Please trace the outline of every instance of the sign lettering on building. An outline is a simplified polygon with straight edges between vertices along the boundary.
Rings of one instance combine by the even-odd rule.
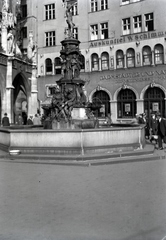
[[[136,34],[131,35],[127,36],[124,36],[120,38],[108,39],[103,40],[95,41],[90,42],[90,47],[98,47],[105,46],[114,45],[118,44],[131,42],[144,40],[148,39],[152,39],[162,37],[166,37],[166,31],[161,31],[159,32],[151,32]]]
[[[163,70],[146,71],[142,72],[128,72],[116,73],[105,75],[100,76],[100,81],[107,80],[111,80],[117,83],[126,82],[133,82],[146,81],[159,79],[160,80],[166,80],[166,69],[161,69]]]

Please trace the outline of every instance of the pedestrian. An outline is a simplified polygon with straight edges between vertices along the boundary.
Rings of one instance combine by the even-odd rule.
[[[159,150],[163,150],[163,141],[165,140],[166,132],[166,120],[162,118],[161,113],[157,113],[158,125],[158,146]]]
[[[3,118],[2,119],[2,126],[10,126],[9,117],[8,119],[7,113],[5,113]]]
[[[27,118],[27,123],[25,124],[29,125],[33,125],[33,119],[32,121],[33,117],[31,116],[29,116],[28,120]]]
[[[106,118],[106,122],[110,127],[112,123],[111,114],[108,113],[108,114]]]
[[[23,125],[24,124],[23,119],[21,115],[21,114],[18,115],[17,124],[19,125]]]
[[[150,141],[152,144],[153,140],[154,140],[157,145],[157,141],[158,135],[157,137],[158,133],[158,121],[155,113],[152,113],[151,116],[149,123],[150,133]]]
[[[33,124],[36,125],[41,125],[41,123],[40,119],[36,113],[35,116],[33,119]]]

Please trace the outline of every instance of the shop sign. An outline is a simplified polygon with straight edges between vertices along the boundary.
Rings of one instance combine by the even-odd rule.
[[[120,73],[116,73],[105,75],[100,76],[100,81],[107,80],[111,80],[117,82],[115,83],[120,83],[125,81],[126,82],[134,82],[147,81],[151,80],[150,81],[158,79],[161,80],[166,80],[166,69],[161,69],[163,70],[146,71],[142,72],[125,72],[127,71]]]
[[[125,112],[130,112],[130,104],[125,104]]]
[[[153,103],[152,104],[152,109],[155,113],[155,111],[159,111],[159,103],[157,102]]]
[[[104,46],[115,45],[125,43],[131,42],[144,40],[157,38],[166,37],[166,31],[162,31],[158,32],[156,31],[152,31],[154,32],[140,33],[139,35],[139,33],[126,36],[125,36],[118,38],[108,39],[96,41],[97,40],[90,42],[90,47],[100,47]]]

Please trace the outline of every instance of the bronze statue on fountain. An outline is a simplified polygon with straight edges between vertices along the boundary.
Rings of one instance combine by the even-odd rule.
[[[88,118],[86,114],[87,101],[86,96],[84,92],[84,88],[85,82],[80,78],[81,62],[80,57],[81,59],[81,53],[79,47],[80,41],[73,37],[73,29],[75,25],[73,22],[71,9],[77,1],[73,0],[64,0],[65,11],[67,20],[66,21],[68,25],[67,34],[66,38],[61,42],[62,46],[60,53],[60,57],[62,65],[62,77],[57,81],[57,85],[54,90],[54,93],[51,100],[51,104],[49,109],[46,110],[49,116],[47,119],[49,118],[51,122],[51,128],[55,129],[62,128],[73,128],[73,125],[78,125],[78,121],[82,121]]]

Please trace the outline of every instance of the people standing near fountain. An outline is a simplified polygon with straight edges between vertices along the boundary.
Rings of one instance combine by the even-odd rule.
[[[158,129],[158,124],[157,120],[156,115],[155,113],[152,113],[151,116],[149,123],[150,133],[150,140],[151,144],[153,141],[154,140],[157,145],[157,137],[158,139],[157,135]]]
[[[111,126],[112,123],[111,114],[108,114],[106,118],[107,125]]]
[[[41,123],[40,119],[36,113],[35,116],[33,120],[33,124],[36,125],[41,125]]]
[[[24,124],[23,119],[20,113],[18,114],[20,115],[16,116],[16,124],[19,125],[23,125]]]
[[[8,119],[7,113],[5,113],[3,118],[2,119],[2,126],[10,126],[9,117]]]
[[[166,131],[166,121],[161,115],[161,113],[157,113],[158,125],[158,144],[159,150],[163,150],[163,140],[165,143]]]
[[[30,116],[29,117],[27,120],[27,125],[33,125],[33,118],[34,117]]]

